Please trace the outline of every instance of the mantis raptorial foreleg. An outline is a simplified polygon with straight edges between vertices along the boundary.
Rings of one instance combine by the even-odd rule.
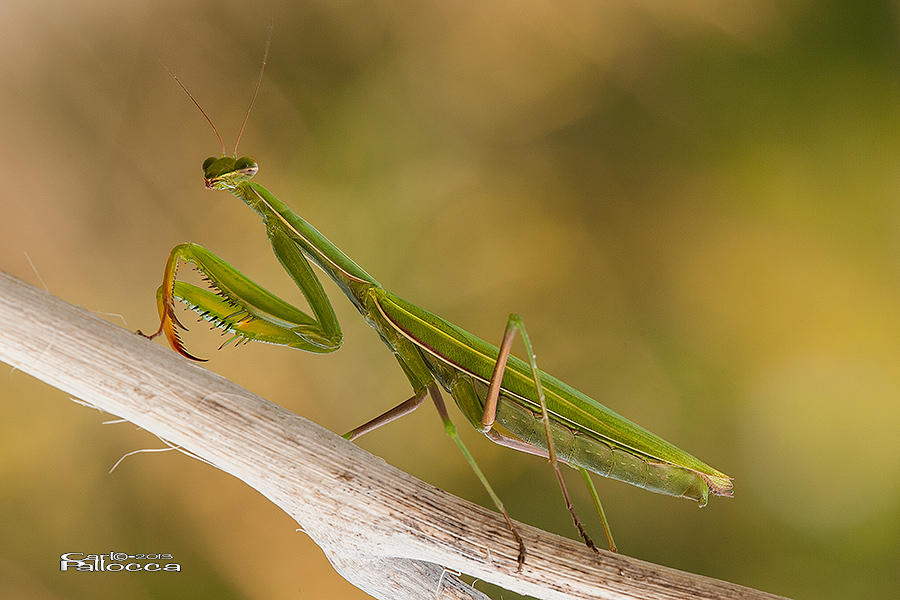
[[[188,353],[181,342],[178,331],[187,329],[178,319],[174,310],[174,299],[177,298],[200,313],[201,317],[233,334],[232,340],[259,341],[293,347],[315,353],[328,353],[339,349],[342,343],[342,331],[329,300],[306,258],[295,244],[287,242],[283,231],[275,230],[269,234],[273,249],[307,299],[314,316],[309,315],[258,285],[215,254],[197,244],[187,243],[176,246],[171,252],[165,268],[163,283],[157,291],[157,301],[161,321],[159,329],[148,337],[152,339],[164,333],[173,348],[186,357],[195,360],[202,360]],[[193,264],[214,291],[176,280],[178,260]]]

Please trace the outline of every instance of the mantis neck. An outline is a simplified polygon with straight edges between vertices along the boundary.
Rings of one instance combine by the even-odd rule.
[[[364,306],[366,293],[373,287],[381,287],[379,283],[310,224],[299,216],[262,186],[253,182],[246,181],[237,185],[231,192],[261,216],[271,237],[273,231],[286,232],[300,247],[305,255],[327,274],[342,290],[361,313],[365,314]]]

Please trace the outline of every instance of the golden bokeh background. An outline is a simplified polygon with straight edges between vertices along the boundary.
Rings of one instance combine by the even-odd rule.
[[[205,121],[160,65],[176,71],[232,145],[256,80],[269,19],[275,30],[265,80],[239,149],[260,161],[258,180],[321,230],[389,289],[496,344],[510,311],[523,313],[543,368],[736,478],[734,500],[714,498],[706,509],[604,479],[597,482],[622,553],[797,598],[891,597],[899,593],[900,535],[900,8],[896,2],[734,0],[278,1],[1,0],[0,41],[0,137],[6,182],[0,193],[0,268],[131,329],[156,327],[154,296],[169,248],[182,241],[200,242],[280,294],[302,301],[273,257],[255,215],[230,195],[203,191],[199,164],[220,147]],[[110,476],[107,470],[128,451],[163,446],[147,433],[68,400],[67,396],[8,367],[0,373],[0,597],[5,599],[158,598],[266,599],[367,597],[335,575],[320,552],[287,516],[240,482],[175,452],[129,456]],[[220,337],[195,324],[185,339],[194,353],[212,358],[207,367],[340,434],[409,396],[408,385],[390,354],[333,285],[326,285],[345,328],[345,348],[329,357],[258,345],[216,351]],[[429,407],[360,440],[362,446],[430,483],[489,506],[489,501]],[[575,537],[552,474],[543,461],[495,447],[474,432],[463,433],[515,519]],[[58,572],[61,552],[171,552],[184,567],[181,574],[79,574]],[[571,487],[591,530],[603,538],[586,493],[573,476]]]

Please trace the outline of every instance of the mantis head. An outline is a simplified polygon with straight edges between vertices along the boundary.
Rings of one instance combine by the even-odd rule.
[[[205,185],[206,189],[223,190],[232,190],[241,183],[248,181],[258,172],[258,165],[255,160],[249,157],[237,158],[237,149],[261,84],[262,78],[271,41],[272,27],[270,23],[262,64],[254,92],[235,144],[234,157],[230,158],[226,156],[225,143],[214,124],[202,107],[177,77],[167,66],[163,65],[166,70],[187,95],[204,116],[215,133],[222,146],[222,158],[210,157],[205,160],[202,167],[204,172]]]
[[[253,177],[258,171],[258,165],[255,160],[249,157],[236,158],[224,156],[219,158],[210,157],[205,160],[202,167],[204,172],[205,188],[215,190],[232,190],[240,183],[247,181]]]

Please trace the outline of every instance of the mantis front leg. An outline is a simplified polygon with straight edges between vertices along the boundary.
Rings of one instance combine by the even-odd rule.
[[[305,296],[315,316],[311,316],[274,295],[251,280],[217,255],[194,243],[181,244],[172,250],[166,265],[163,282],[157,292],[157,302],[161,320],[160,327],[149,339],[164,334],[174,349],[190,360],[202,360],[188,353],[180,339],[178,329],[186,330],[177,317],[173,306],[176,297],[214,325],[234,335],[226,344],[235,339],[273,343],[319,353],[333,352],[342,346],[342,332],[331,305],[305,256],[284,234],[275,231],[270,233],[273,249],[281,262]],[[193,264],[210,285],[212,290],[198,287],[176,279],[178,260]]]

